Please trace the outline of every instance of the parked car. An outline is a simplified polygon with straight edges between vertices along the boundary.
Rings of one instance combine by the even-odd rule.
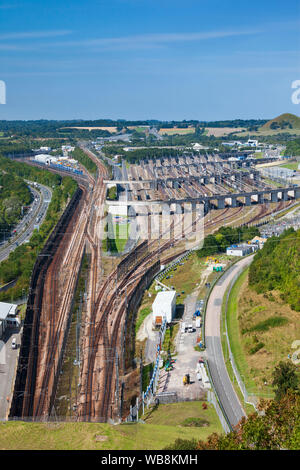
[[[12,349],[16,349],[17,348],[17,344],[15,336],[12,340],[12,344],[11,345]]]

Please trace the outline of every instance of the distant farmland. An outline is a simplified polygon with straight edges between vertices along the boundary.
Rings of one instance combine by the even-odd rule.
[[[117,132],[117,127],[89,127],[76,126],[64,127],[60,129],[72,129],[87,130],[91,131],[92,130],[100,130],[107,131],[111,133],[113,133]]]
[[[162,128],[159,130],[159,134],[163,135],[165,134],[170,135],[181,134],[191,134],[195,132],[195,128],[193,127],[183,128],[179,128],[173,127],[175,128]]]
[[[221,137],[227,135],[231,133],[235,133],[240,132],[246,130],[243,128],[238,128],[222,127],[218,128],[210,127],[209,128],[205,128],[205,135],[210,136]]]

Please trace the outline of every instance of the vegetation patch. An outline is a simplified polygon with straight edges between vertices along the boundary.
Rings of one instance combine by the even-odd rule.
[[[255,255],[254,260],[250,267],[249,276],[249,286],[258,293],[267,293],[274,290],[280,290],[282,300],[290,305],[293,310],[300,312],[300,291],[299,276],[300,254],[300,229],[296,232],[292,227],[282,233],[279,237],[272,237],[268,239],[263,248]]]
[[[250,349],[250,354],[254,354],[264,347],[264,343],[262,342],[258,342],[254,347]]]
[[[83,150],[79,148],[75,148],[73,152],[70,153],[70,156],[80,162],[87,170],[89,172],[94,175],[94,173],[95,175],[97,170],[97,166],[94,161],[91,160],[88,156]]]
[[[271,328],[272,328],[284,325],[288,323],[288,319],[284,317],[281,317],[273,316],[251,327],[250,329],[246,330],[246,332],[258,331],[263,332],[263,331],[267,331]]]
[[[260,234],[259,231],[256,227],[234,227],[224,226],[219,229],[216,233],[208,235],[204,240],[203,247],[199,250],[197,250],[197,254],[200,258],[205,256],[209,256],[218,253],[226,252],[226,248],[230,245],[249,240]]]
[[[268,295],[256,293],[248,284],[248,274],[249,270],[245,270],[235,283],[229,297],[227,316],[228,330],[231,347],[239,372],[246,386],[248,393],[261,397],[273,397],[272,380],[272,372],[279,361],[286,359],[292,354],[291,343],[300,338],[300,329],[299,314],[291,309],[282,299],[279,291],[271,291]]]
[[[151,307],[144,307],[139,310],[138,315],[135,326],[135,329],[136,333],[137,333],[140,327],[145,319],[151,312]]]
[[[193,417],[191,418],[187,418],[183,421],[182,426],[187,427],[202,427],[209,426],[209,421],[205,420],[207,419]]]

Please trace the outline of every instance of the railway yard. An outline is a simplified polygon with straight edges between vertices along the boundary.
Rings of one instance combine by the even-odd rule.
[[[99,155],[82,146],[86,154],[96,163],[98,171],[95,178],[87,174],[76,178],[79,186],[77,198],[70,209],[69,216],[55,234],[52,249],[45,253],[45,267],[38,272],[35,287],[26,307],[32,314],[28,316],[27,333],[20,352],[18,373],[10,415],[36,420],[47,419],[52,415],[70,323],[70,314],[83,256],[86,251],[90,256],[90,267],[86,285],[84,314],[82,318],[80,341],[80,363],[77,402],[73,402],[73,419],[80,421],[105,422],[109,420],[118,421],[126,417],[130,405],[127,398],[129,375],[136,368],[133,333],[136,311],[144,291],[159,271],[161,265],[165,265],[187,251],[186,240],[195,236],[200,218],[203,229],[202,238],[225,225],[256,224],[278,211],[289,207],[299,195],[295,188],[276,188],[277,193],[267,193],[273,190],[253,167],[222,160],[219,156],[202,156],[196,155],[156,160],[146,160],[130,166],[120,180],[116,180],[119,199],[113,202],[123,207],[127,205],[133,208],[133,216],[140,212],[141,202],[146,209],[144,213],[148,221],[145,239],[138,235],[134,247],[128,254],[115,258],[103,255],[102,248],[106,211],[109,206],[106,196],[108,179],[108,172]],[[152,215],[151,202],[162,204],[169,201],[191,202],[203,198],[211,198],[204,208],[204,214],[191,210],[191,216],[186,223],[184,211],[178,211],[171,203],[167,222],[161,209]]]

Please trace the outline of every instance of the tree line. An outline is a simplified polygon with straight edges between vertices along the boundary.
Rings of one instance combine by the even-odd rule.
[[[23,179],[18,176],[8,173],[1,169],[0,172],[0,227],[1,235],[5,233],[5,236],[20,219],[22,215],[22,208],[30,204],[32,200],[32,195],[27,185]]]
[[[77,147],[74,151],[70,153],[70,156],[80,162],[91,174],[95,174],[97,170],[97,166],[87,155],[83,150]]]
[[[227,227],[223,226],[216,233],[208,235],[204,240],[202,249],[197,250],[197,256],[200,258],[220,253],[226,252],[226,248],[231,245],[247,241],[259,235],[259,230],[255,227],[249,227],[245,226],[241,227]]]

